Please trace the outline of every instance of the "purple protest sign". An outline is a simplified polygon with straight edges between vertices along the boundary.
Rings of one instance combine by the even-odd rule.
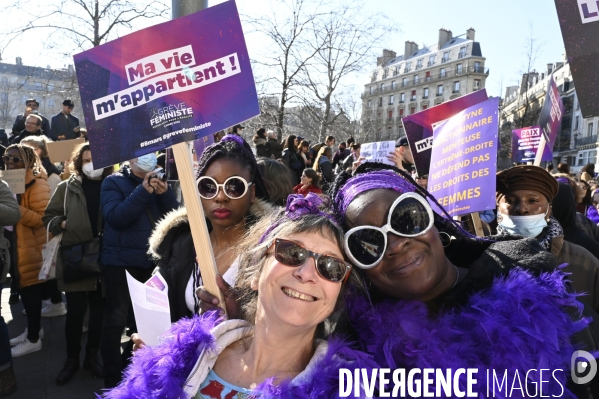
[[[429,173],[429,169],[431,158],[431,149],[433,145],[433,125],[438,122],[450,118],[459,112],[469,107],[487,100],[488,97],[485,89],[476,91],[464,96],[443,103],[414,114],[404,117],[402,121],[414,160],[418,175],[425,175]]]
[[[512,160],[515,162],[534,162],[542,135],[541,128],[538,126],[533,126],[512,131]],[[546,147],[543,153],[542,161],[552,161],[553,151]]]
[[[136,32],[74,56],[82,103],[95,166],[103,167],[169,147],[177,143],[194,140],[214,133],[260,114],[253,76],[238,12],[234,1],[228,1],[188,16],[180,18]]]
[[[562,117],[564,110],[564,106],[554,79],[552,74],[549,80],[545,100],[539,116],[539,124],[545,136],[547,143],[543,154],[547,151],[552,155],[552,150],[557,137],[558,132],[561,126]],[[551,158],[547,159],[544,154],[543,156],[543,160],[551,160]]]
[[[498,134],[498,112],[499,98],[493,98],[468,108],[436,126],[434,130],[434,143],[431,160],[428,186],[430,191],[451,216],[455,216],[495,208],[495,198]]]

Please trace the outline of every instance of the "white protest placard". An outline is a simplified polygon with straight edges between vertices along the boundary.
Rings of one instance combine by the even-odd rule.
[[[25,183],[26,169],[16,169],[14,170],[0,170],[0,179],[5,181],[9,186],[11,190],[14,194],[21,194],[25,192]]]
[[[169,302],[166,287],[162,290],[158,289],[152,284],[147,285],[138,281],[126,272],[127,281],[131,300],[133,307],[137,327],[139,335],[146,345],[153,346],[159,344],[159,337],[166,332],[171,326],[171,322]]]
[[[395,151],[395,141],[384,141],[380,142],[366,143],[361,145],[360,156],[365,158],[364,162],[380,162],[386,164],[395,166],[395,164],[387,158],[390,152]]]

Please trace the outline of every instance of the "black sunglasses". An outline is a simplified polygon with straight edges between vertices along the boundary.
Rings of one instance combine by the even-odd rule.
[[[391,232],[398,236],[412,238],[426,234],[434,224],[434,219],[431,207],[423,197],[415,193],[404,193],[397,198],[391,206],[388,215],[387,224],[381,227],[364,225],[350,229],[345,235],[345,251],[352,264],[362,269],[370,269],[380,263],[387,248],[387,233]]]
[[[295,267],[303,265],[310,257],[314,258],[317,272],[323,279],[333,282],[345,282],[351,273],[352,266],[340,259],[331,256],[315,253],[305,248],[296,242],[288,240],[275,238],[272,245],[275,246],[274,256],[277,261],[287,266],[291,266]]]
[[[12,158],[12,162],[15,163],[19,163],[20,161],[24,161],[21,158],[17,157],[11,157],[8,155],[3,155],[2,158],[5,163],[8,163]]]

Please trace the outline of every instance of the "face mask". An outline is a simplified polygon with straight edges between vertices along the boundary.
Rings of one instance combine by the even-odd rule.
[[[543,214],[526,216],[512,216],[500,213],[501,221],[498,225],[511,234],[516,235],[533,238],[538,236],[547,225],[546,218],[547,214]]]
[[[138,157],[137,160],[136,164],[138,168],[147,173],[151,172],[152,171],[156,168],[157,162],[157,157],[155,153],[151,153],[146,155]]]
[[[88,177],[92,179],[96,179],[102,176],[103,170],[103,169],[94,170],[93,166],[93,162],[90,162],[82,166],[82,170],[84,174]]]

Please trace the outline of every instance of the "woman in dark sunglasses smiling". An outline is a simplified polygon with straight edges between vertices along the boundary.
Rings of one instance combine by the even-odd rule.
[[[585,321],[575,322],[567,313],[582,306],[566,288],[565,274],[557,270],[557,261],[533,239],[486,240],[471,236],[446,215],[441,216],[432,211],[429,201],[436,203],[435,199],[406,174],[393,167],[374,163],[366,163],[358,168],[353,176],[343,173],[336,180],[332,193],[335,213],[344,226],[344,251],[368,286],[368,292],[348,299],[347,314],[338,325],[337,329],[356,336],[364,349],[372,354],[381,367],[404,367],[408,369],[425,367],[445,369],[478,368],[480,378],[489,369],[499,372],[516,370],[527,377],[529,383],[540,384],[540,375],[526,374],[528,370],[540,368],[570,370],[569,364],[574,348],[572,344],[573,334],[578,331],[588,334]],[[544,386],[544,394],[562,395],[569,372],[559,371],[551,381]],[[487,388],[485,379],[479,378],[474,391],[484,397]],[[551,335],[539,332],[550,325]]]
[[[331,338],[327,341],[321,339],[324,321],[338,308],[348,279],[352,279],[351,266],[344,260],[342,248],[343,232],[331,216],[320,211],[321,198],[311,193],[305,198],[297,194],[289,197],[285,213],[262,219],[249,231],[240,247],[240,270],[235,284],[242,311],[242,319],[224,321],[217,326],[214,312],[177,322],[160,346],[138,351],[123,383],[105,396],[109,399],[136,398],[200,398],[204,397],[309,398],[339,398],[339,368],[359,368],[368,371],[375,366],[368,356],[350,347],[347,343]]]

